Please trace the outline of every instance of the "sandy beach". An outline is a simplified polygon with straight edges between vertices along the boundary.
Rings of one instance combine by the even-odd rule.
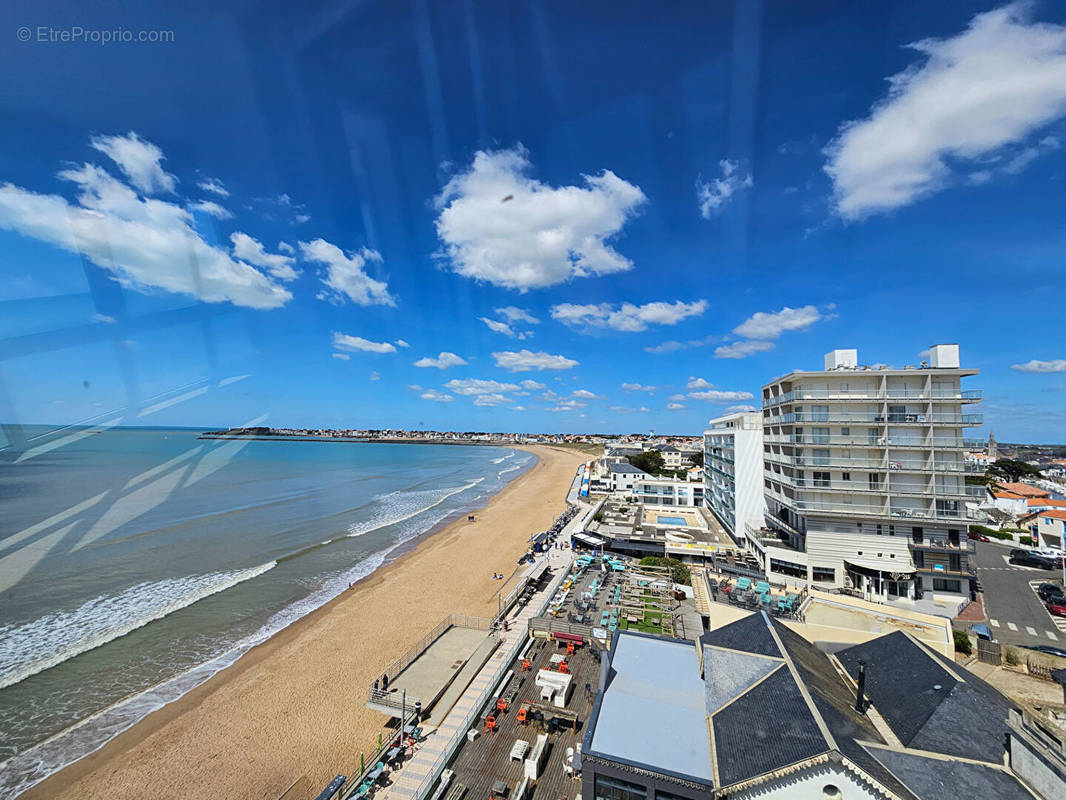
[[[337,773],[351,774],[358,766],[360,751],[369,751],[386,718],[365,708],[366,689],[377,675],[451,611],[491,617],[496,609],[494,571],[511,575],[531,533],[545,529],[565,507],[565,496],[577,466],[588,457],[580,453],[548,447],[531,447],[539,462],[492,498],[471,523],[464,516],[424,539],[412,550],[261,645],[187,695],[151,715],[97,751],[32,788],[21,798],[96,798],[112,800],[147,796],[185,799],[233,797],[274,800],[296,780],[316,793]]]

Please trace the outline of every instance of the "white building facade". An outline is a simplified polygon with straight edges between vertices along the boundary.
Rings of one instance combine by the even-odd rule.
[[[662,477],[653,477],[643,474],[634,481],[630,492],[638,503],[655,506],[670,506],[697,507],[704,504],[704,487],[701,483]]]
[[[825,356],[824,371],[794,371],[763,386],[764,486],[767,505],[766,524],[783,544],[767,571],[805,578],[817,587],[850,587],[873,601],[905,603],[925,598],[960,601],[969,595],[975,576],[967,525],[981,516],[974,507],[983,499],[984,487],[966,485],[965,476],[983,469],[965,460],[964,453],[974,444],[963,439],[964,428],[981,424],[980,415],[963,412],[980,398],[980,392],[962,388],[962,379],[977,374],[977,370],[960,368],[958,345],[934,345],[927,365],[900,369],[859,366],[856,350],[835,350]],[[766,538],[766,531],[748,530],[755,538]]]
[[[704,502],[735,541],[742,544],[747,537],[747,523],[754,521],[760,526],[766,509],[763,487],[763,424],[761,411],[735,413],[712,419],[704,435]]]

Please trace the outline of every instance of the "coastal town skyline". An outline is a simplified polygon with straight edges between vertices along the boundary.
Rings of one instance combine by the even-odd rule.
[[[433,9],[374,8],[372,21],[344,15],[333,36],[289,48],[288,59],[270,64],[270,91],[242,72],[192,67],[176,87],[160,77],[174,58],[197,65],[211,53],[233,51],[264,69],[287,12],[260,24],[207,15],[197,24],[160,8],[134,22],[174,32],[171,43],[99,49],[97,71],[57,70],[79,51],[31,39],[6,53],[8,72],[24,76],[12,103],[63,90],[70,100],[60,119],[30,112],[22,125],[5,127],[0,165],[0,297],[6,317],[3,416],[8,423],[538,430],[547,432],[660,430],[700,432],[715,415],[759,405],[759,387],[792,369],[816,369],[829,349],[853,346],[879,364],[919,366],[931,342],[957,342],[984,392],[984,428],[1009,441],[1066,441],[1066,361],[1055,315],[1038,311],[1065,287],[1054,239],[1063,174],[1065,15],[1051,4],[964,4],[893,12],[828,4],[801,21],[773,3],[759,25],[729,10],[705,9],[669,43],[643,39],[624,49],[642,11],[628,6],[601,32],[593,8],[563,17],[549,8],[473,10],[456,25]],[[387,80],[344,69],[343,52],[375,31],[413,22],[422,37],[392,39],[380,54]],[[508,50],[512,26],[528,22],[554,34],[543,49]],[[945,104],[954,80],[971,86],[970,101]],[[871,54],[840,70],[838,52],[856,47]],[[991,115],[999,90],[1026,100]],[[991,50],[1004,66],[993,76],[981,66]],[[147,102],[162,83],[173,102]],[[305,100],[331,113],[310,115]]]

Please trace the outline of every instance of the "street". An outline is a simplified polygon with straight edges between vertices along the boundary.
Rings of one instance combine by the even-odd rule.
[[[976,542],[976,562],[979,581],[984,594],[984,602],[990,630],[996,640],[1006,644],[1066,646],[1066,618],[1051,617],[1032,588],[1040,582],[1051,581],[1062,584],[1062,575],[1060,570],[1047,571],[1037,568],[1012,565],[1007,562],[1011,547],[991,542]]]

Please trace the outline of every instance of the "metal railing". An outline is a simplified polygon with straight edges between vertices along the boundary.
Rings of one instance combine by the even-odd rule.
[[[764,425],[806,423],[845,423],[904,424],[955,424],[965,426],[974,426],[982,424],[982,414],[947,414],[856,412],[795,412],[773,416],[764,417]]]
[[[383,672],[392,681],[398,674],[420,656],[438,638],[451,627],[460,627],[486,631],[491,630],[493,620],[464,614],[452,613],[436,626],[402,656],[387,667]]]
[[[928,392],[921,390],[908,390],[895,389],[882,392],[863,390],[850,391],[840,390],[796,390],[773,397],[763,397],[763,409],[786,403],[804,400],[836,400],[851,401],[874,400],[954,400],[964,402],[975,402],[981,400],[981,390],[966,390],[954,392]]]
[[[528,629],[531,634],[537,631],[551,633],[563,633],[582,636],[587,639],[592,637],[592,626],[539,617],[529,618]]]

